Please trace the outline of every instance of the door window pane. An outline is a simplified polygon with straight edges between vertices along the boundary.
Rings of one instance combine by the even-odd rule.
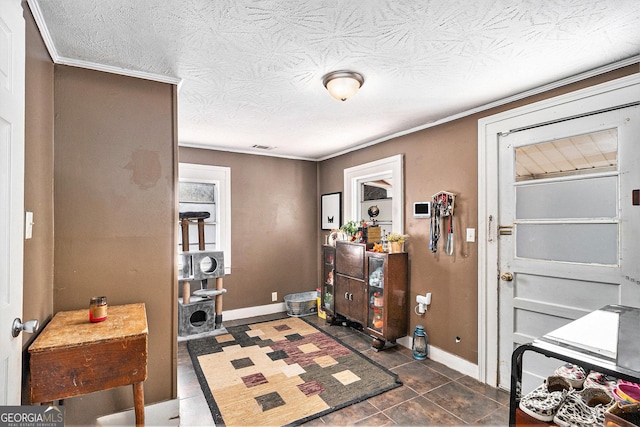
[[[547,182],[538,184],[526,185],[516,187],[516,219],[547,219],[570,218],[615,218],[617,214],[617,176],[589,178],[575,180]]]
[[[593,223],[591,224],[517,224],[516,229],[516,256],[522,258],[539,259],[541,260],[618,265],[618,224],[614,223],[609,224]]]
[[[532,180],[597,172],[617,170],[617,128],[600,131],[516,148],[516,181]]]

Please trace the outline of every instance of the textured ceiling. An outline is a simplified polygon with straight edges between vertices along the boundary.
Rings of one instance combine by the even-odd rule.
[[[169,81],[179,81],[179,144],[298,158],[319,159],[360,146],[581,73],[640,55],[640,0],[296,0],[292,1],[264,0],[28,0],[54,61]],[[327,72],[345,69],[357,71],[366,77],[361,91],[345,103],[332,99],[322,85],[322,78]],[[255,145],[276,147],[268,151],[251,148]]]

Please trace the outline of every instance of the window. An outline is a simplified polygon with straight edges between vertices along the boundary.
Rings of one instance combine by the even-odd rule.
[[[179,198],[180,212],[201,212],[205,211],[210,213],[210,217],[205,220],[205,250],[224,251],[225,274],[231,274],[231,217],[230,168],[195,164],[179,163]],[[190,251],[198,249],[197,227],[193,226],[189,229],[190,234],[189,241]],[[182,250],[182,240],[179,238],[180,250]]]
[[[181,214],[187,212],[208,212],[210,216],[203,220],[204,226],[204,250],[211,251],[217,250],[217,244],[219,237],[218,229],[219,227],[217,211],[217,193],[218,189],[215,183],[208,183],[183,181],[179,183],[179,211]],[[181,251],[186,250],[190,252],[199,250],[199,241],[198,228],[190,224],[189,229],[189,247],[184,249],[182,239],[180,239],[179,246]]]
[[[516,148],[516,181],[534,180],[594,173],[617,171],[618,160],[617,129],[609,129],[536,144],[527,145]]]

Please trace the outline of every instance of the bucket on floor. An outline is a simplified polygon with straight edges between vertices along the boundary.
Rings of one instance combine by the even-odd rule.
[[[287,313],[290,317],[300,317],[315,314],[317,311],[317,292],[314,291],[300,293],[290,294],[284,297]]]

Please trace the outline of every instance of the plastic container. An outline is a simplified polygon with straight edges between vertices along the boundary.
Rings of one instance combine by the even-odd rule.
[[[299,317],[311,315],[317,313],[317,291],[306,292],[286,295],[284,298],[287,314],[292,317]]]

